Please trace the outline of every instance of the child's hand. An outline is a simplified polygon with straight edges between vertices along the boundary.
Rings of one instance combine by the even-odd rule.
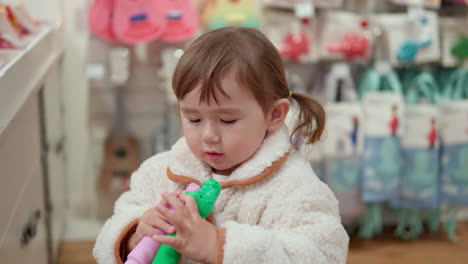
[[[176,210],[172,211],[163,206],[157,206],[156,209],[163,217],[173,224],[177,232],[177,237],[165,236],[157,233],[154,237],[158,242],[171,246],[183,255],[196,261],[207,263],[215,263],[217,256],[217,228],[213,225],[199,216],[197,204],[191,195],[181,194],[179,198],[176,195],[163,193],[162,196]]]
[[[145,236],[153,237],[153,236],[161,233],[156,227],[160,229],[167,234],[171,234],[175,232],[175,228],[170,224],[168,222],[166,218],[164,217],[153,207],[145,211],[144,215],[140,218],[138,224],[137,228],[135,232],[128,241],[127,248],[129,251],[133,250],[142,238]],[[157,206],[169,207],[169,205],[165,199],[162,199]],[[181,192],[173,193],[176,197],[180,196]]]

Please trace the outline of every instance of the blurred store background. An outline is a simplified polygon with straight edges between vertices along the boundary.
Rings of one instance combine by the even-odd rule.
[[[294,146],[306,155],[318,176],[331,187],[340,202],[342,221],[351,238],[348,262],[352,264],[379,263],[466,263],[468,256],[468,52],[468,3],[463,0],[125,0],[0,0],[0,209],[0,263],[42,263],[81,264],[95,263],[91,255],[94,240],[105,220],[111,215],[115,199],[128,188],[129,177],[142,161],[159,152],[166,151],[181,135],[176,101],[171,89],[171,74],[185,47],[196,37],[206,31],[225,26],[242,26],[258,28],[276,45],[285,62],[290,90],[314,95],[325,106],[327,113],[327,129],[321,142],[313,147]],[[293,110],[288,121],[291,125],[295,119]],[[161,25],[166,26],[164,31],[154,30]]]

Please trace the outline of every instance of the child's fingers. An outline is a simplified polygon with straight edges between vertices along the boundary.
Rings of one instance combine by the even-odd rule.
[[[162,231],[167,234],[171,234],[175,232],[175,228],[170,224],[160,217],[156,218],[155,218],[152,223],[153,228],[158,228]]]
[[[161,214],[162,218],[166,219],[167,221],[168,222],[175,226],[177,230],[178,221],[179,222],[176,216],[176,212],[160,205],[158,205],[157,207],[156,205],[156,210]]]
[[[143,236],[147,236],[151,237],[157,235],[162,235],[160,234],[162,233],[153,227],[147,224],[143,224],[138,227],[138,231],[139,235]]]
[[[167,193],[162,193],[161,195],[169,204],[172,207],[176,210],[181,210],[184,206],[183,202],[177,197],[172,193],[173,194]]]
[[[155,219],[161,218],[165,221],[167,222],[169,221],[156,210],[153,208],[150,209],[152,210],[147,210],[143,216],[142,216],[141,220],[150,225],[157,225],[157,223],[155,223]]]
[[[184,219],[188,219],[188,216],[184,216],[189,213],[184,214],[180,212],[181,210],[174,211],[159,205],[156,208],[161,214],[164,217],[168,220],[168,222],[172,224],[178,232],[185,230],[185,228]],[[184,210],[186,210],[185,207]]]
[[[152,237],[158,242],[162,244],[165,244],[172,247],[177,250],[180,251],[182,243],[180,239],[176,237],[164,235],[156,235]]]
[[[183,194],[180,196],[180,200],[184,202],[186,207],[187,207],[192,216],[194,215],[199,216],[198,207],[196,202],[194,198],[191,196],[187,194]]]
[[[169,202],[165,199],[163,195],[161,193],[162,198],[159,204],[160,204],[169,208],[170,206]],[[176,192],[172,193],[174,196],[179,197],[183,192],[181,191]]]

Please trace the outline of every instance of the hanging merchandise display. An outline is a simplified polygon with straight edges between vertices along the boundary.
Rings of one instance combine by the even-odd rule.
[[[88,17],[89,30],[98,37],[107,41],[131,45],[159,40],[167,42],[182,42],[190,39],[199,29],[200,20],[198,12],[193,4],[192,0],[177,0],[173,1],[167,0],[94,0],[89,10]]]
[[[321,97],[325,103],[347,101],[356,101],[357,99],[356,89],[354,83],[355,82],[352,75],[350,64],[343,62],[333,63],[324,78],[322,93]]]
[[[332,66],[326,78],[324,90],[328,95],[329,99],[325,104],[327,119],[325,131],[325,136],[322,146],[322,151],[324,159],[325,173],[325,181],[334,193],[339,202],[339,206],[342,223],[346,225],[352,224],[362,216],[365,212],[365,206],[362,200],[360,186],[361,164],[363,149],[362,125],[363,121],[362,109],[360,104],[357,100],[356,90],[353,81],[349,64],[343,63],[337,63]]]
[[[424,71],[416,74],[412,79],[403,82],[405,93],[405,101],[407,106],[405,113],[405,124],[401,143],[402,149],[401,153],[402,159],[400,189],[400,197],[392,203],[396,207],[400,208],[399,219],[399,223],[395,232],[399,236],[405,239],[416,239],[423,233],[423,213],[438,211],[439,154],[440,150],[438,127],[438,120],[439,120],[437,104],[439,100],[439,89],[436,82],[431,73]]]
[[[307,2],[311,3],[317,7],[320,8],[335,8],[342,7],[343,5],[343,0],[298,0],[300,1],[292,0],[263,0],[263,4],[266,6],[271,7],[283,8],[287,9],[288,8],[293,9],[295,4],[299,2]]]
[[[25,29],[28,33],[33,33],[37,32],[39,28],[43,23],[42,21],[35,19],[31,17],[28,11],[22,2],[19,1],[14,4],[9,6],[10,14],[9,16],[14,18],[20,26],[21,27]]]
[[[156,0],[156,4],[159,9],[163,10],[164,14],[164,18],[165,28],[161,36],[161,40],[172,43],[177,42],[181,42],[189,39],[199,30],[200,24],[200,20],[198,11],[195,6],[192,0]]]
[[[399,48],[397,55],[398,60],[404,63],[410,62],[414,61],[416,56],[420,50],[425,48],[431,45],[433,40],[432,40],[430,32],[431,29],[428,25],[428,19],[422,6],[418,6],[414,7],[408,7],[408,17],[412,18],[413,24],[415,28],[416,38],[409,40],[404,41]]]
[[[112,16],[112,29],[118,41],[127,44],[131,44],[144,43],[156,40],[162,35],[165,29],[166,23],[163,10],[157,3],[157,1],[151,0],[114,0],[114,6]]]
[[[27,43],[25,37],[29,32],[23,30],[24,28],[19,23],[16,19],[11,13],[6,5],[0,4],[0,44],[5,48],[15,49],[16,48],[24,48]]]
[[[320,50],[320,58],[327,60],[339,60],[344,59],[350,61],[356,60],[366,61],[370,58],[370,54],[372,49],[372,35],[369,29],[369,19],[351,13],[339,12],[327,12],[320,18],[321,28],[320,37],[321,41]]]
[[[418,5],[422,5],[426,7],[433,8],[439,8],[441,5],[441,1],[443,0],[391,0],[392,3],[409,6]],[[460,0],[463,1],[465,0]]]
[[[379,72],[373,67],[366,70],[362,75],[359,84],[359,92],[362,98],[364,122],[364,148],[362,172],[363,173],[362,188],[362,198],[368,205],[368,209],[362,223],[359,235],[364,238],[369,238],[381,232],[383,227],[382,218],[382,210],[381,205],[395,199],[399,196],[399,179],[401,159],[400,156],[400,138],[404,124],[403,119],[404,107],[404,103],[402,95],[402,88],[397,75],[391,70],[385,73]]]
[[[116,41],[114,34],[112,20],[114,9],[114,4],[115,0],[94,0],[91,5],[88,14],[88,24],[91,32],[95,35],[107,41],[113,42]]]
[[[103,219],[112,215],[112,208],[107,208],[110,201],[116,199],[122,192],[127,191],[130,187],[130,177],[133,172],[137,170],[140,163],[140,159],[139,154],[140,144],[137,138],[129,132],[127,121],[124,97],[125,86],[128,80],[130,72],[130,53],[127,48],[117,47],[112,50],[109,57],[111,72],[111,80],[116,89],[114,126],[108,135],[105,141],[105,149],[103,161],[100,174],[98,181],[98,194],[100,195],[99,204],[99,216]]]
[[[468,29],[466,26],[468,19],[464,17],[462,18],[457,18],[448,17],[441,19],[440,23],[441,29],[442,51],[442,65],[446,67],[451,67],[459,65],[462,65],[465,60],[468,59]]]
[[[292,12],[276,10],[269,10],[265,12],[265,22],[266,26],[264,31],[271,41],[278,49],[282,57],[287,61],[306,63],[312,62],[316,60],[312,36],[314,31],[313,18],[314,20],[314,6],[309,3],[299,3],[295,5],[295,11],[293,16]]]
[[[450,52],[452,56],[456,57],[458,61],[462,61],[468,58],[468,38],[464,36],[460,36],[455,44],[451,47]]]
[[[464,68],[454,69],[447,79],[443,92],[441,107],[441,133],[442,152],[441,157],[441,201],[443,206],[448,206],[449,210],[449,218],[445,224],[445,228],[449,236],[452,240],[456,241],[455,230],[457,207],[468,205],[468,178],[467,174],[468,168],[468,73]]]
[[[315,5],[318,7],[323,8],[337,8],[342,6],[343,4],[343,0],[313,0]]]
[[[248,0],[239,0],[235,1],[229,0],[208,0],[203,11],[202,18],[203,16],[203,23],[208,30],[231,26],[240,27],[245,27],[260,28],[260,7],[258,3],[260,1]]]
[[[416,64],[434,62],[439,61],[440,57],[440,51],[438,23],[438,18],[436,12],[426,11],[422,11],[416,8],[417,12],[409,11],[408,14],[388,14],[376,16],[376,19],[381,26],[387,37],[387,43],[386,43],[388,59],[393,66],[400,66],[410,64]]]
[[[314,31],[313,26],[308,20],[301,20],[294,16],[292,13],[279,11],[270,11],[265,14],[266,27],[264,31],[275,46],[279,51],[281,56],[287,61],[306,63],[316,61],[316,59],[313,42],[312,33]]]

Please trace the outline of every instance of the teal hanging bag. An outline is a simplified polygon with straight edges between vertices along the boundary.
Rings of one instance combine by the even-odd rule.
[[[402,87],[399,79],[396,73],[391,70],[384,72],[378,73],[375,68],[369,68],[362,74],[359,86],[359,94],[362,99],[364,122],[364,153],[362,161],[362,198],[368,205],[367,213],[361,223],[359,234],[361,238],[370,238],[381,232],[383,228],[382,213],[382,205],[396,199],[399,195],[400,148],[400,140],[401,128],[403,124],[404,103],[402,95]]]

